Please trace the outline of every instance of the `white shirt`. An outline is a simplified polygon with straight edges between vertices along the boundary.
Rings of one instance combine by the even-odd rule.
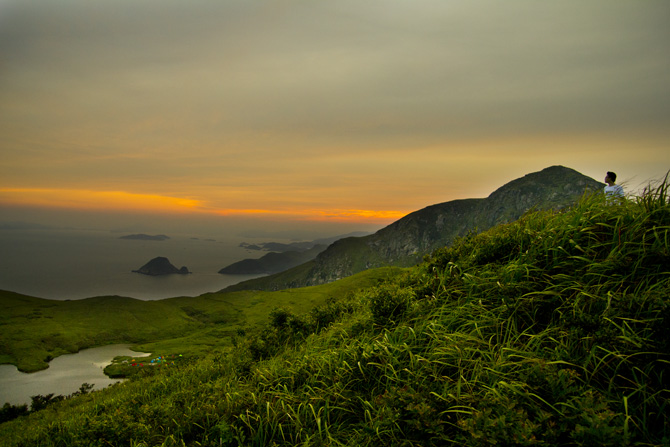
[[[621,185],[616,184],[611,186],[608,185],[604,187],[604,193],[609,197],[616,197],[623,198],[624,196],[624,191]]]

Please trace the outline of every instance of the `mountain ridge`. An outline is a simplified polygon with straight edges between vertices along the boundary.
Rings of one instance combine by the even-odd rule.
[[[572,169],[557,164],[511,181],[498,188],[485,198],[461,199],[435,204],[413,212],[368,236],[344,238],[333,243],[313,260],[288,270],[265,277],[245,281],[228,287],[223,291],[246,290],[279,290],[328,283],[367,269],[384,266],[408,267],[417,263],[426,255],[438,248],[452,243],[456,238],[464,236],[473,231],[480,232],[499,224],[513,221],[532,209],[548,209],[559,210],[573,205],[582,195],[600,190],[605,185]]]
[[[328,247],[325,245],[316,245],[307,250],[299,251],[270,252],[258,259],[244,259],[229,265],[219,270],[218,273],[223,274],[271,274],[281,272],[314,259],[317,255]]]
[[[295,242],[288,244],[273,242],[254,244],[243,243],[239,246],[252,250],[256,250],[269,251],[269,253],[257,259],[253,258],[247,258],[229,265],[219,270],[219,274],[274,274],[313,260],[320,253],[337,240],[348,237],[361,236],[370,234],[366,232],[353,232],[348,234],[319,239],[312,241]]]

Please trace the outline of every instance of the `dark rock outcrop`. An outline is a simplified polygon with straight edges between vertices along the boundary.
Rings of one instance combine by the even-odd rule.
[[[173,274],[187,274],[191,273],[185,265],[179,269],[170,263],[170,261],[165,257],[156,257],[137,270],[133,270],[133,272],[153,276]]]

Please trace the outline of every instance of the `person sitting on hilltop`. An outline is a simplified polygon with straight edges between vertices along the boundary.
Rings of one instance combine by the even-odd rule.
[[[616,173],[609,171],[606,174],[605,181],[606,185],[604,188],[604,192],[608,200],[620,200],[624,198],[624,191],[622,185],[615,184],[616,180]]]

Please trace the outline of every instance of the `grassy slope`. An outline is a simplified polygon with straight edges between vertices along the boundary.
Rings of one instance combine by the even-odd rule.
[[[322,286],[275,292],[242,292],[205,294],[199,297],[183,297],[153,301],[145,301],[120,297],[100,297],[69,301],[46,300],[3,291],[0,295],[3,311],[0,315],[0,362],[16,364],[21,371],[34,371],[48,367],[48,359],[85,348],[113,343],[132,343],[137,350],[153,352],[179,352],[185,354],[201,354],[217,347],[230,346],[231,338],[240,330],[252,329],[266,319],[273,306],[291,306],[298,312],[305,312],[332,296],[345,294],[357,288],[367,286],[387,277],[393,269],[378,269],[339,282]]]
[[[422,446],[441,445],[558,445],[571,446],[668,445],[670,438],[670,378],[667,373],[670,356],[670,207],[665,187],[636,201],[610,207],[593,199],[561,214],[535,213],[515,222],[457,242],[452,248],[439,250],[427,262],[385,283],[320,307],[307,317],[274,311],[266,330],[238,345],[231,355],[213,353],[201,360],[68,401],[0,426],[0,437],[9,445],[257,446],[274,445]]]

